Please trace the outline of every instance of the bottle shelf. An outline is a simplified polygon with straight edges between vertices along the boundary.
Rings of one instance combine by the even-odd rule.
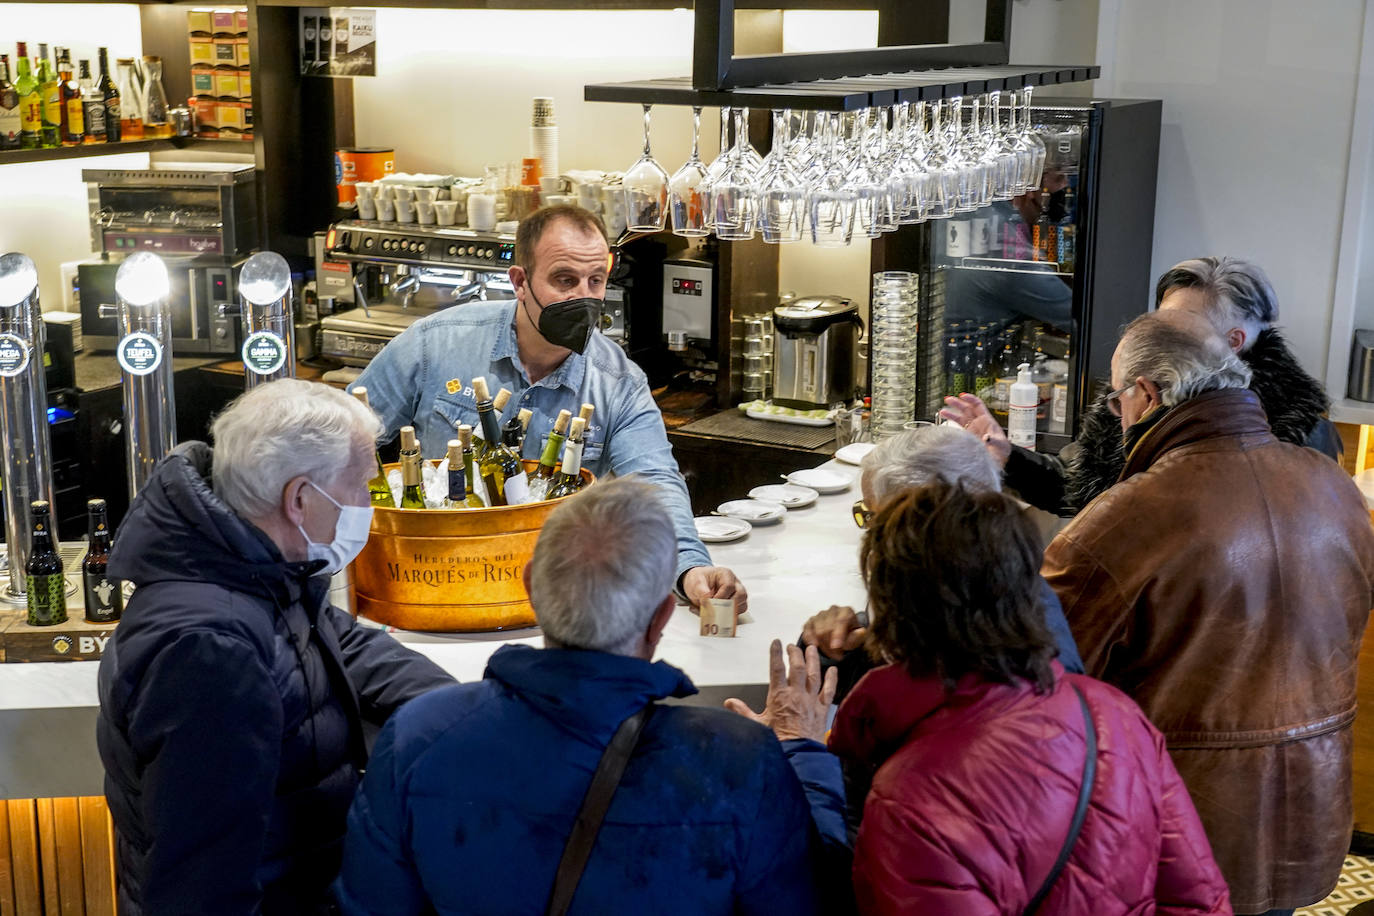
[[[177,149],[208,149],[251,152],[255,145],[250,141],[207,139],[187,137],[96,144],[46,149],[0,151],[0,165],[96,157],[136,152],[148,152]]]
[[[940,266],[951,269],[989,271],[1054,276],[1068,279],[1074,276],[1074,272],[1059,270],[1057,265],[1047,261],[986,257],[966,257],[942,262]]]

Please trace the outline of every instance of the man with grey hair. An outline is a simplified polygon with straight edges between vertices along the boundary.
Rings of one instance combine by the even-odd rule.
[[[368,538],[371,513],[367,481],[375,473],[374,440],[382,428],[376,416],[354,398],[326,386],[287,378],[256,387],[233,402],[213,423],[214,451],[203,442],[184,442],[158,464],[126,515],[109,563],[109,575],[138,586],[100,662],[97,738],[117,841],[118,902],[120,914],[323,914],[329,910],[328,889],[339,863],[346,814],[366,759],[364,722],[380,726],[398,705],[453,678],[379,629],[363,627],[327,601],[328,575],[346,566]]]
[[[505,646],[491,656],[484,681],[433,692],[402,709],[383,730],[350,817],[338,895],[345,914],[558,913],[554,888],[573,889],[573,913],[721,914],[812,913],[816,908],[809,848],[811,816],[803,789],[770,730],[723,710],[657,703],[697,692],[681,670],[651,658],[675,607],[676,541],[672,522],[654,485],[631,477],[596,485],[564,502],[547,520],[524,578],[546,647]],[[601,779],[609,760],[623,766],[622,776]],[[586,853],[581,869],[567,863]]]
[[[1316,451],[1277,440],[1242,365],[1209,320],[1187,309],[1146,315],[1128,326],[1114,356],[1108,406],[1117,415],[1126,458],[1120,482],[1090,503],[1047,548],[1042,574],[1059,595],[1090,675],[1114,684],[1131,696],[1161,731],[1204,824],[1237,913],[1286,913],[1324,898],[1339,877],[1352,826],[1351,729],[1355,711],[1356,657],[1374,595],[1374,535],[1358,489],[1340,467]]]
[[[998,468],[978,438],[957,426],[945,425],[907,430],[880,443],[861,461],[860,489],[863,497],[852,507],[856,524],[864,526],[885,499],[903,490],[942,481],[959,484],[967,489],[1000,492],[1002,487]],[[799,646],[815,646],[830,663],[839,663],[840,670],[837,695],[841,700],[874,663],[862,649],[868,637],[867,613],[847,606],[832,606],[806,621]],[[1058,660],[1068,672],[1083,673],[1083,664],[1055,593],[1047,585],[1041,590],[1046,622],[1059,650]],[[862,798],[855,810],[862,810]]]

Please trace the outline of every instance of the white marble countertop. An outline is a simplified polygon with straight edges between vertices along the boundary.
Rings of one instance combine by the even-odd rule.
[[[663,636],[658,657],[683,669],[701,687],[767,683],[767,645],[775,638],[793,642],[808,617],[832,604],[863,605],[865,592],[858,570],[859,530],[852,521],[850,507],[857,496],[857,483],[841,494],[823,495],[812,506],[793,510],[778,524],[756,527],[745,538],[731,543],[708,545],[715,563],[733,569],[749,590],[750,622],[741,625],[735,638],[700,637],[697,616],[688,608],[679,606]],[[96,662],[0,664],[0,713],[49,709],[93,708],[97,706]],[[543,644],[538,629],[477,634],[437,634],[394,631],[399,641],[432,659],[462,682],[481,679],[489,655],[505,643]],[[857,478],[858,468],[832,461],[822,466]]]

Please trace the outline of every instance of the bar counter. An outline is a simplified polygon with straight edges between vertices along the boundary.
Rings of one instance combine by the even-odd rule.
[[[858,496],[856,482],[848,491],[819,497],[813,506],[792,510],[779,524],[757,527],[742,540],[708,546],[715,563],[733,569],[749,590],[750,611],[735,638],[700,637],[696,615],[680,606],[665,631],[657,656],[683,669],[703,691],[697,701],[716,706],[725,696],[740,695],[757,703],[768,678],[767,647],[774,638],[795,641],[806,618],[832,604],[864,605],[864,589],[858,570],[859,529],[852,522],[850,506]],[[102,771],[95,745],[98,662],[0,664],[0,798],[62,797],[102,794]],[[401,642],[432,659],[462,682],[480,680],[488,657],[502,644],[542,644],[537,628],[496,633],[458,634],[394,633]],[[858,468],[831,461],[824,466],[857,478]]]

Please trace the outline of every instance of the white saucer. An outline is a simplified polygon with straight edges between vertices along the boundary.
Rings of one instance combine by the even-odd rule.
[[[712,543],[722,543],[736,540],[748,534],[752,529],[750,523],[742,519],[716,516],[695,517],[694,522],[699,536],[703,542]]]
[[[815,468],[796,471],[783,476],[791,483],[810,488],[821,494],[833,494],[843,492],[851,487],[852,479],[847,475],[831,470]]]
[[[751,498],[779,503],[788,509],[799,508],[811,505],[817,500],[819,493],[814,489],[793,484],[774,484],[756,487],[747,493]]]
[[[718,506],[717,511],[720,515],[747,521],[754,525],[768,525],[779,521],[786,515],[787,509],[780,503],[756,499],[730,500]]]
[[[876,443],[862,442],[855,442],[837,449],[834,455],[835,459],[841,462],[858,466],[864,457],[876,447]]]

